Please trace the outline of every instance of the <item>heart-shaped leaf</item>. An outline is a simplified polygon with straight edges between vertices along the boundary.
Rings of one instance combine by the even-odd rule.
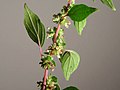
[[[112,0],[101,0],[101,2],[109,7],[114,11],[116,11],[116,9],[114,5]]]
[[[26,4],[25,2],[24,7],[24,24],[28,34],[31,39],[39,45],[41,45],[41,47],[42,47],[45,41],[45,36],[46,38],[45,32],[45,28],[43,24],[41,22],[38,16],[31,11]]]
[[[79,5],[74,5],[70,10],[68,13],[68,16],[74,21],[78,21],[79,22],[83,20],[89,16],[91,14],[97,10],[98,9],[91,7],[86,6],[88,5],[81,4],[77,4]]]
[[[86,19],[83,20],[78,22],[79,21],[74,21],[74,26],[76,27],[78,34],[80,34],[81,35],[84,28],[86,24]]]
[[[62,68],[64,75],[67,81],[68,80],[69,80],[70,77],[72,73],[76,70],[78,66],[80,61],[80,57],[79,54],[74,51],[70,50],[66,50],[68,51],[65,51],[60,60],[61,60]]]

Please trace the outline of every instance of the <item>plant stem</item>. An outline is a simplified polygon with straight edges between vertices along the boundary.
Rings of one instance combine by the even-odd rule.
[[[57,29],[55,33],[53,42],[56,43],[56,41],[60,28],[61,24],[60,26],[60,22],[57,27]]]
[[[39,46],[40,58],[42,57],[42,48],[40,44]]]
[[[46,82],[48,75],[48,69],[45,69],[44,73],[44,77],[42,90],[46,90]]]
[[[46,82],[48,75],[48,68],[46,68],[44,72],[43,84],[42,89],[42,90],[46,90]],[[54,36],[53,43],[56,43],[56,40],[61,26],[59,22]],[[40,45],[39,44],[40,55],[42,58],[42,49]],[[71,2],[71,0],[69,0],[67,6],[68,8],[70,6]]]
[[[48,75],[48,69],[46,68],[44,72],[43,84],[42,89],[43,90],[47,89],[46,88],[46,82]],[[39,42],[39,46],[40,58],[42,58],[42,48]]]
[[[67,8],[68,7],[69,7],[71,3],[71,0],[68,0]]]
[[[61,26],[59,22],[54,36],[53,43],[56,43],[56,40]],[[69,7],[72,1],[73,0],[68,0],[67,9]],[[63,16],[62,18],[66,16],[67,15]]]

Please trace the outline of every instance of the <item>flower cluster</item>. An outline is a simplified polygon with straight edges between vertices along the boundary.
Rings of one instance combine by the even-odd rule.
[[[46,82],[46,90],[57,90],[55,89],[59,90],[58,89],[60,90],[60,88],[58,84],[58,80],[57,77],[50,75],[49,75]],[[41,90],[42,86],[43,86],[43,82],[41,81],[37,82],[38,86],[37,87],[41,89],[39,90]]]
[[[41,68],[42,66],[45,70],[47,67],[47,69],[51,69],[53,71],[55,66],[57,65],[55,63],[52,56],[48,55],[46,56],[42,56],[41,61],[39,64],[41,64]]]
[[[60,13],[56,14],[53,15],[53,22],[58,24],[59,23],[67,28],[68,28],[71,23],[70,22],[66,17],[68,13],[69,9],[67,6],[63,6],[63,8],[62,8]]]
[[[45,53],[51,55],[57,55],[58,57],[59,58],[60,58],[60,54],[62,54],[65,46],[66,45],[64,39],[64,35],[63,37],[64,33],[64,29],[61,28],[58,33],[57,40],[56,38],[56,43],[54,43],[50,46],[48,48]],[[47,33],[47,38],[52,38],[53,41],[55,33],[55,32],[57,28],[55,27],[53,28],[49,28],[49,31]]]
[[[46,84],[47,82],[46,89],[47,90],[56,90],[56,87],[58,90],[59,85],[58,87],[58,82],[57,77],[50,75],[49,74]]]

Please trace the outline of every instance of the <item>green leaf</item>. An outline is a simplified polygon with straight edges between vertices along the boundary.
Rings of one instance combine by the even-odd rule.
[[[86,26],[86,19],[83,20],[79,22],[78,21],[74,21],[74,25],[76,28],[78,33],[81,35],[84,27]]]
[[[55,84],[56,88],[53,90],[61,90],[59,85],[57,84]]]
[[[56,64],[54,60],[51,60],[52,63],[55,67],[56,65]]]
[[[62,90],[80,90],[75,87],[71,86],[69,87],[68,87]]]
[[[68,16],[74,21],[78,21],[79,22],[83,20],[89,16],[91,14],[97,10],[98,9],[91,7],[86,6],[88,5],[81,4],[77,4],[79,5],[74,5],[70,10],[68,13]]]
[[[66,50],[68,51],[65,51],[60,60],[61,60],[62,68],[64,74],[64,78],[65,76],[66,80],[70,80],[69,79],[72,73],[76,70],[78,66],[80,61],[80,57],[79,54],[74,51],[70,50]]]
[[[53,76],[51,77],[53,82],[57,83],[58,81],[57,77],[55,76]]]
[[[112,0],[101,0],[101,2],[109,7],[114,11],[116,11],[116,9],[114,5]]]
[[[45,36],[46,38],[45,32],[45,28],[43,24],[41,22],[38,16],[31,11],[26,4],[25,2],[24,7],[24,24],[26,29],[29,36],[33,41],[39,45],[41,45],[41,47],[42,47],[45,41]]]

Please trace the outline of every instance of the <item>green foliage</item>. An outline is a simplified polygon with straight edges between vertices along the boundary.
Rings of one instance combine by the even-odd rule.
[[[60,88],[58,84],[58,80],[56,76],[54,76],[50,75],[47,80],[47,83],[46,90],[60,90]]]
[[[70,50],[66,50],[68,51],[65,51],[60,60],[62,65],[62,69],[66,80],[70,80],[69,79],[71,75],[77,68],[80,62],[80,58],[79,54],[74,51]]]
[[[45,34],[46,36],[45,32],[45,28],[43,24],[41,22],[38,16],[31,11],[25,3],[24,5],[24,24],[30,38],[39,45],[43,46],[43,45],[45,41]]]
[[[62,90],[80,90],[75,87],[71,86],[69,87],[68,87]]]
[[[74,21],[74,25],[76,28],[79,35],[81,35],[83,30],[86,25],[86,19],[83,20],[79,22],[78,21]]]
[[[75,28],[77,29],[78,34],[80,34],[81,35],[83,30],[86,25],[87,17],[96,11],[97,9],[93,7],[90,7],[84,4],[76,4],[75,6],[75,0],[67,0],[69,5],[63,6],[60,13],[56,14],[53,15],[53,19],[52,19],[54,23],[58,24],[59,27],[48,28],[47,34],[47,38],[53,39],[52,40],[53,43],[49,46],[48,47],[44,53],[43,55],[42,52],[41,48],[43,45],[45,41],[46,35],[45,27],[44,26],[37,15],[31,11],[27,5],[25,3],[24,6],[24,24],[28,34],[31,39],[40,46],[40,52],[41,60],[39,64],[40,64],[42,68],[46,70],[45,74],[44,72],[44,77],[42,81],[37,82],[39,90],[56,90],[60,90],[60,86],[59,86],[57,77],[47,73],[47,70],[51,69],[53,71],[56,65],[55,61],[53,57],[53,56],[57,56],[61,63],[62,70],[65,78],[67,80],[69,80],[70,77],[73,72],[78,68],[80,61],[80,57],[78,53],[74,51],[70,50],[64,50],[66,44],[64,40],[64,29],[60,27],[64,25],[67,29],[71,23],[70,22],[67,17],[69,17],[73,20]],[[112,0],[101,0],[101,2],[109,7],[113,10],[115,11],[116,10]],[[62,90],[80,90],[75,87],[71,86],[68,87]],[[94,2],[97,0],[93,0]],[[45,89],[44,88],[45,85]]]
[[[43,56],[41,59],[41,63],[40,61],[41,67],[43,67],[45,70],[46,68],[54,70],[54,68],[56,65],[55,61],[54,61],[52,56],[48,55],[47,56]]]
[[[101,0],[101,2],[109,7],[114,11],[116,11],[116,9],[114,5],[112,0]]]
[[[57,84],[55,84],[55,87],[57,87],[53,90],[61,90],[59,85]]]
[[[98,9],[91,7],[86,6],[88,5],[81,4],[77,4],[79,5],[74,5],[70,10],[68,13],[68,16],[74,21],[78,21],[79,22],[85,19],[91,14],[97,10]]]
[[[56,14],[53,15],[53,19],[52,19],[54,23],[58,23],[56,24],[60,23],[61,25],[66,27],[67,29],[69,27],[70,23],[70,22],[66,17],[67,14],[69,10],[72,6],[70,5],[69,9],[67,6],[63,6],[63,8],[62,8],[60,13]],[[74,0],[71,2],[74,3]]]
[[[61,28],[58,33],[57,40],[56,38],[56,43],[54,43],[50,46],[48,48],[46,52],[45,53],[53,55],[57,55],[58,58],[60,58],[60,54],[64,53],[63,52],[63,50],[66,44],[64,40],[64,36],[63,38],[64,33],[64,29]],[[53,28],[48,28],[49,30],[47,33],[47,38],[52,38],[53,41],[55,33],[55,32],[57,28],[55,27]]]

